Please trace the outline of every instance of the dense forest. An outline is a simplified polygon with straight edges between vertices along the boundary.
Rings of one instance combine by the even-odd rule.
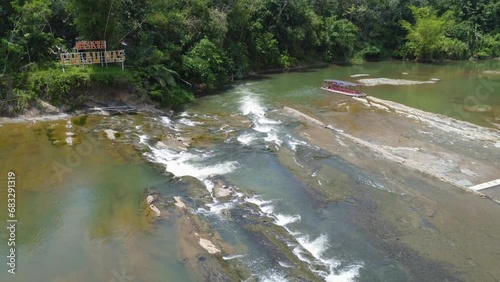
[[[298,65],[319,62],[336,62],[359,63],[364,61],[394,58],[429,62],[447,59],[458,60],[473,58],[481,59],[500,57],[500,1],[496,0],[91,0],[15,0],[0,2],[0,100],[17,99],[20,106],[40,97],[44,97],[53,102],[61,101],[73,88],[94,82],[109,83],[132,80],[136,86],[164,105],[178,104],[192,99],[192,86],[213,88],[253,71],[272,69],[288,69]],[[60,52],[72,52],[76,40],[106,40],[110,50],[124,49],[126,56],[126,72],[118,67],[101,70],[97,67],[71,67],[62,72],[59,60]]]

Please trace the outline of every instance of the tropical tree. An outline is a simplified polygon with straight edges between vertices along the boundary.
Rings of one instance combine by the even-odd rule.
[[[233,70],[233,62],[228,58],[227,54],[208,39],[204,38],[197,43],[195,45],[182,59],[183,71],[197,82],[206,84],[209,87],[219,85],[225,82]]]
[[[432,60],[440,56],[443,51],[443,41],[451,40],[445,36],[446,29],[453,24],[453,13],[450,11],[444,13],[443,15],[439,16],[429,7],[423,7],[419,8],[414,6],[410,6],[415,21],[414,25],[407,21],[401,21],[401,26],[408,32],[406,39],[408,40],[404,47],[408,55],[413,56],[418,60]]]
[[[336,59],[341,59],[348,60],[351,56],[354,50],[355,45],[357,36],[358,28],[353,23],[346,19],[337,20],[336,17],[328,17],[325,21],[325,33],[324,44],[326,45],[325,60],[330,61]]]
[[[64,45],[63,40],[59,35],[58,31],[53,28],[52,24],[58,25],[62,10],[58,9],[60,1],[54,0],[35,0],[33,1],[13,1],[8,5],[1,4],[0,12],[10,12],[9,16],[2,19],[3,26],[0,29],[3,33],[0,42],[0,53],[2,57],[0,60],[3,64],[2,74],[4,74],[9,70],[14,70],[18,71],[34,64],[42,64],[53,61],[57,58],[57,51]]]

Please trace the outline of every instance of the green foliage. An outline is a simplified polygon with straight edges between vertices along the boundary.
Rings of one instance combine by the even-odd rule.
[[[0,44],[0,54],[4,55],[0,60],[3,67],[3,74],[8,71],[14,71],[22,67],[33,64],[44,64],[53,60],[55,57],[56,46],[62,42],[62,39],[56,37],[57,34],[52,30],[51,21],[56,22],[60,11],[54,7],[57,5],[58,0],[44,0],[22,1],[12,1],[9,7],[1,7],[11,13],[6,17],[9,21],[5,27],[0,27],[0,31],[4,32],[0,35],[1,39]]]
[[[482,39],[481,46],[478,51],[475,55],[480,58],[495,58],[500,57],[500,33],[499,35],[498,33],[494,35],[490,34],[485,35]]]
[[[383,56],[382,48],[381,47],[372,45],[368,45],[359,52],[359,57],[360,55],[363,59],[372,60],[380,58]]]
[[[183,61],[182,63],[184,71],[198,82],[203,83],[210,87],[222,84],[226,81],[229,74],[232,73],[233,67],[232,61],[228,58],[227,54],[208,39],[204,38],[197,43],[195,45],[187,54],[183,56]]]
[[[244,74],[248,71],[250,67],[250,63],[247,49],[245,45],[239,42],[235,43],[232,43],[228,49],[229,53],[230,61],[231,59],[234,63],[234,67],[235,67],[234,73],[238,78],[242,78]]]
[[[160,64],[155,64],[140,68],[134,73],[137,82],[136,86],[146,91],[154,101],[158,102],[162,107],[171,106],[175,106],[192,101],[194,98],[193,94],[188,90],[180,86],[176,83],[176,78],[178,75],[176,72],[171,70]]]
[[[79,32],[82,39],[91,40],[99,40],[106,39],[109,41],[110,37],[109,36],[115,33],[117,27],[116,16],[115,18],[116,9],[113,9],[112,5],[116,5],[115,7],[120,5],[121,0],[115,0],[111,1],[103,0],[94,0],[90,2],[79,0],[68,0],[67,12],[73,14],[73,21]],[[108,41],[108,45],[116,44],[112,39],[110,44]]]
[[[259,58],[259,62],[261,62],[261,66],[263,65],[269,67],[275,67],[279,66],[279,62],[280,52],[278,46],[278,41],[275,39],[273,34],[269,32],[265,32],[256,38],[255,42],[256,48],[257,53]]]
[[[285,51],[284,53],[280,55],[279,62],[280,65],[286,70],[290,68],[292,66],[296,64],[296,59],[292,57],[288,54],[288,51]]]
[[[33,103],[36,100],[37,96],[36,92],[32,91],[33,90],[14,89],[13,92],[14,92],[14,96],[17,101],[17,108],[20,109],[26,108],[29,104]]]
[[[455,45],[456,42],[442,43],[449,40],[445,35],[446,29],[453,24],[452,12],[448,11],[439,17],[430,7],[425,7],[419,8],[411,5],[410,9],[415,19],[415,24],[412,24],[406,21],[401,22],[402,27],[408,31],[406,49],[408,54],[422,60],[432,60],[441,55],[441,53],[445,51],[444,46],[450,46]]]
[[[342,60],[348,60],[351,56],[354,50],[358,29],[353,23],[348,20],[344,19],[338,20],[334,17],[330,17],[325,20],[326,30],[325,43],[326,47],[325,58],[328,61],[341,59]]]
[[[452,39],[448,38],[444,38],[441,42],[439,48],[439,50],[443,52],[445,57],[447,58],[460,60],[465,59],[467,58],[468,48],[467,44],[455,38]]]
[[[319,61],[341,61],[354,63],[391,57],[410,57],[422,60],[465,59],[469,57],[488,58],[500,56],[500,2],[496,0],[365,0],[361,1],[331,0],[312,1],[306,0],[287,1],[283,0],[106,0],[85,1],[81,0],[14,0],[0,2],[0,77],[18,80],[16,94],[24,104],[40,96],[63,103],[70,100],[71,92],[80,86],[94,84],[132,83],[163,105],[181,103],[192,99],[191,88],[182,88],[191,83],[195,87],[216,87],[235,77],[241,78],[249,72],[274,68],[292,69],[298,62]],[[58,53],[72,50],[76,39],[95,40],[106,39],[109,49],[125,49],[127,56],[126,63],[128,71],[124,72],[99,68],[69,68],[62,75],[57,64]]]
[[[64,72],[59,68],[57,69],[51,68],[43,70],[36,70],[25,73],[21,79],[17,83],[18,96],[26,100],[33,98],[39,97],[47,100],[55,105],[69,104],[70,105],[74,104],[74,92],[81,87],[89,86],[91,83],[96,84],[110,85],[122,83],[129,83],[133,80],[129,73],[117,67],[113,68],[91,67],[72,67],[66,68]]]
[[[41,71],[29,72],[25,84],[26,89],[40,95],[40,96],[57,105],[71,102],[69,94],[78,87],[88,85],[90,81],[90,74],[87,72],[75,71],[76,68],[72,68],[66,72],[63,72],[59,69],[52,69]]]
[[[72,121],[72,124],[80,126],[84,126],[85,125],[87,121],[88,115],[83,115],[81,116],[72,118],[71,123]]]

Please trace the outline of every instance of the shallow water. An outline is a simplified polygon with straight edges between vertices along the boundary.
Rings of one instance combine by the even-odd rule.
[[[426,64],[417,64],[409,62],[389,62],[367,63],[357,66],[332,66],[324,69],[267,76],[254,87],[257,92],[272,96],[272,100],[284,104],[305,104],[316,108],[318,103],[322,103],[321,97],[325,94],[317,90],[320,81],[324,79],[337,79],[368,84],[360,89],[368,95],[397,102],[412,107],[435,113],[447,115],[457,119],[471,122],[484,126],[493,127],[492,122],[500,123],[500,75],[496,72],[490,72],[500,69],[500,61],[486,61],[484,62],[455,62],[442,65]],[[473,106],[487,105],[482,112],[472,111]],[[368,76],[356,77],[360,73]]]
[[[171,207],[160,221],[148,216],[144,200],[149,189],[160,192],[166,199],[182,195],[193,214],[201,216],[235,251],[222,257],[224,261],[241,261],[257,281],[276,281],[293,280],[294,260],[304,262],[319,280],[334,281],[493,281],[498,280],[498,241],[500,234],[497,204],[400,164],[392,162],[339,135],[284,114],[283,106],[297,108],[338,127],[343,132],[375,142],[386,119],[396,120],[394,114],[370,110],[345,98],[325,94],[318,87],[322,79],[333,78],[348,80],[387,78],[370,82],[400,84],[410,81],[428,81],[424,84],[365,86],[364,91],[369,95],[394,101],[413,107],[494,128],[499,114],[498,75],[483,72],[498,68],[498,62],[428,65],[394,62],[383,62],[347,67],[335,66],[318,70],[265,76],[257,80],[243,82],[220,94],[200,98],[172,117],[136,116],[89,117],[84,125],[71,124],[67,120],[32,124],[3,124],[0,128],[0,155],[3,161],[1,174],[16,172],[18,205],[17,253],[18,259],[17,274],[13,277],[2,268],[0,280],[19,281],[186,281],[200,279],[187,262],[188,252],[180,245],[178,227],[178,217]],[[463,140],[458,135],[416,125],[402,118],[389,125],[399,130],[385,140],[398,143],[398,138],[419,141],[472,158],[486,167],[484,177],[497,174],[500,154],[494,145],[484,148],[480,142]],[[496,88],[488,95],[480,95],[481,103],[492,107],[486,112],[448,111],[464,101],[484,81]],[[194,195],[181,176],[191,176],[202,181],[212,196],[209,203],[189,198]],[[213,197],[213,175],[219,175],[239,192],[226,201]],[[288,234],[284,242],[293,260],[271,247],[259,228]],[[271,221],[253,228],[250,218],[256,214],[269,217]],[[116,140],[107,140],[104,129],[117,130]],[[8,215],[2,210],[0,220],[5,223]],[[7,244],[0,244],[0,250],[6,254]],[[71,145],[63,143],[68,136],[72,137]],[[1,198],[6,199],[6,190],[0,190]],[[202,263],[208,254],[196,258]]]

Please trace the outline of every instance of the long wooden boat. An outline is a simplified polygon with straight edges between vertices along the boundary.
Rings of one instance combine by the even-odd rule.
[[[366,94],[357,89],[361,85],[359,84],[354,83],[345,81],[337,80],[324,80],[321,89],[335,93],[355,97],[362,97],[366,96]]]

